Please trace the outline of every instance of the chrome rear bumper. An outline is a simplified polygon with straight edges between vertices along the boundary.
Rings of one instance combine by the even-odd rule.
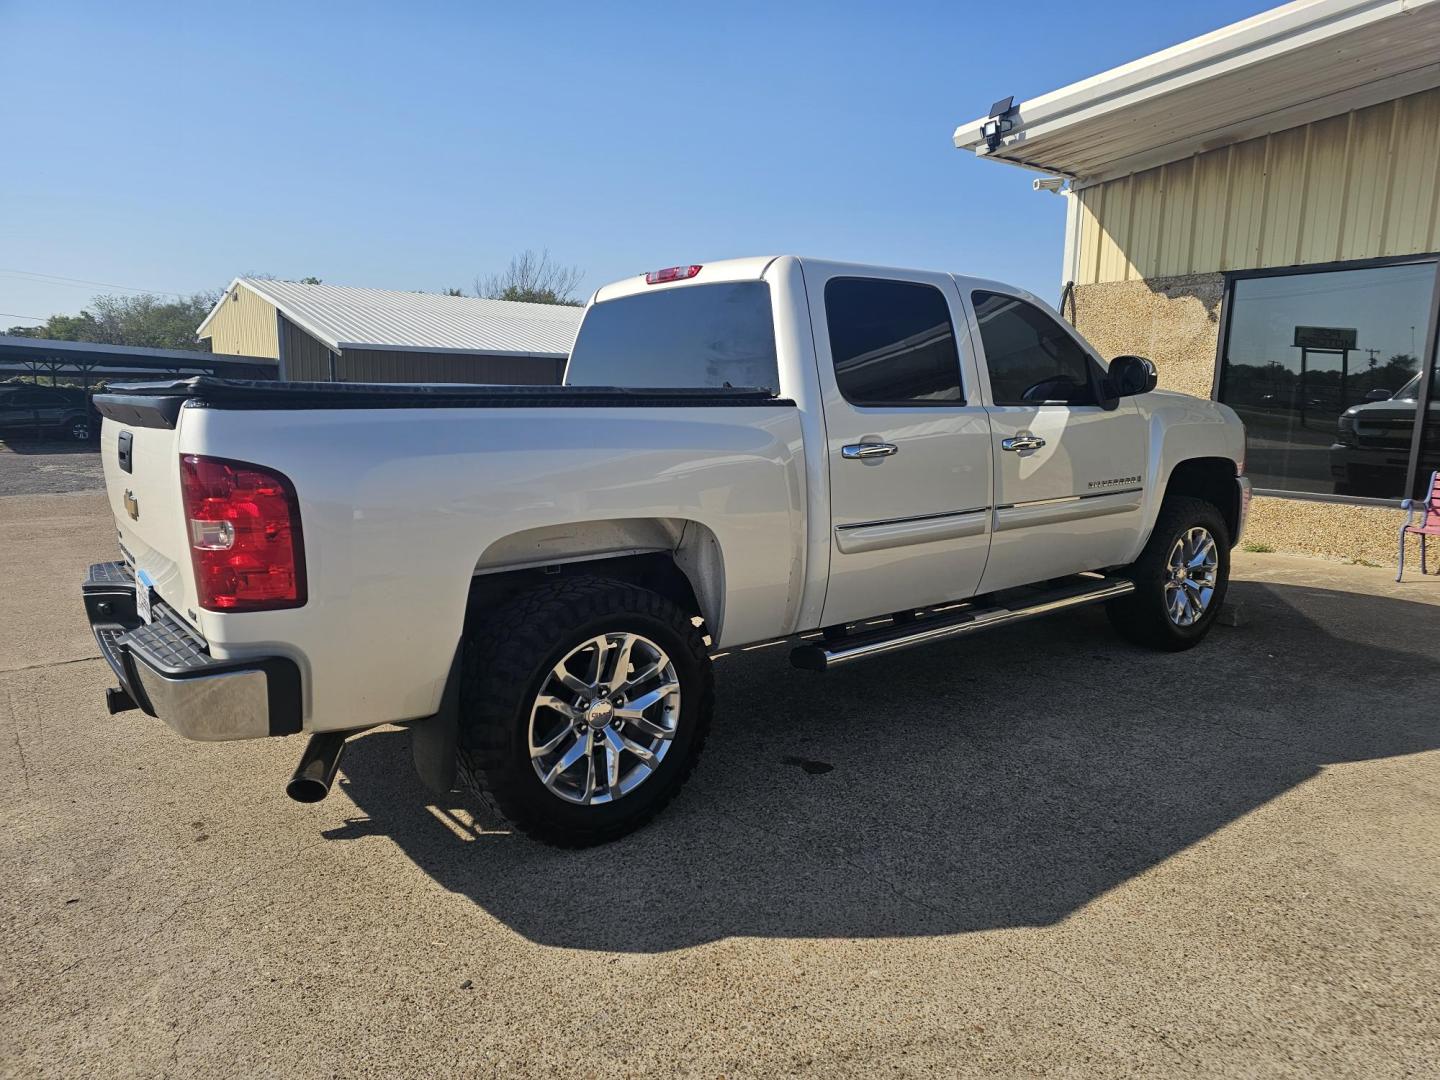
[[[302,727],[300,671],[294,661],[283,657],[249,658],[235,661],[219,660],[209,655],[208,646],[162,602],[153,602],[151,623],[144,623],[136,613],[134,577],[124,562],[93,564],[81,589],[87,615],[99,648],[128,698],[143,711],[162,720],[183,737],[204,741],[227,741],[298,733]]]

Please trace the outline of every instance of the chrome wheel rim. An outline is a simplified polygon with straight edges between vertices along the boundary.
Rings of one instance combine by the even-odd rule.
[[[1212,535],[1203,527],[1196,526],[1185,531],[1178,537],[1169,554],[1164,588],[1167,612],[1172,624],[1181,627],[1193,626],[1204,615],[1213,598],[1218,578],[1218,548]]]
[[[674,664],[660,645],[641,635],[614,631],[591,638],[570,651],[547,674],[531,707],[528,730],[529,750],[533,768],[545,787],[562,800],[579,805],[605,804],[625,796],[654,774],[673,742],[680,715],[680,685]]]

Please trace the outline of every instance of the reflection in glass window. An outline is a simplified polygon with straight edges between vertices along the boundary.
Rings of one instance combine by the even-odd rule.
[[[1229,312],[1229,329],[1218,398],[1235,409],[1248,428],[1247,470],[1257,488],[1390,499],[1402,499],[1416,414],[1419,362],[1428,331],[1435,264],[1427,263],[1239,279],[1233,283]]]
[[[1034,305],[1014,297],[977,290],[972,296],[990,378],[993,403],[998,406],[1053,404],[1093,404],[1091,361],[1075,339],[1053,319]]]

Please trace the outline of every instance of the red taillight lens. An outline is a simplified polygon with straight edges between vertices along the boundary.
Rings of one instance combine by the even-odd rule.
[[[253,611],[302,606],[306,600],[303,549],[298,504],[293,487],[285,476],[253,464],[187,454],[181,458],[181,474],[189,540],[200,606],[211,611]]]
[[[703,265],[694,264],[690,265],[672,267],[650,272],[645,275],[646,284],[654,284],[693,278],[701,271]]]

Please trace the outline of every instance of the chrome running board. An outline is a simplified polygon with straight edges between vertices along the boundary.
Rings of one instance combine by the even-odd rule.
[[[821,641],[808,642],[796,647],[790,654],[791,665],[804,670],[825,671],[847,664],[934,642],[946,641],[1068,609],[1118,598],[1134,591],[1135,586],[1129,579],[1080,577],[1068,579],[1065,584],[1041,590],[1026,590],[1027,594],[1003,605],[993,604],[994,598],[978,599],[962,608]]]

